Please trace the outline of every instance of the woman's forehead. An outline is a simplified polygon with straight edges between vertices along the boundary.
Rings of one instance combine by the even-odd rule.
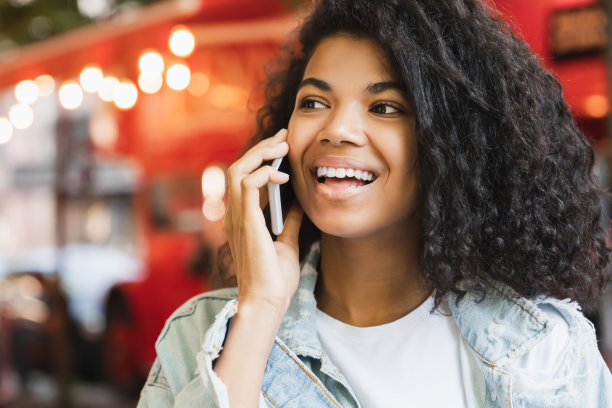
[[[376,41],[368,38],[362,38],[345,34],[338,34],[323,39],[315,49],[305,69],[303,78],[324,76],[329,77],[337,76],[341,78],[348,76],[369,76],[375,82],[396,80],[396,75],[392,69],[385,51]]]

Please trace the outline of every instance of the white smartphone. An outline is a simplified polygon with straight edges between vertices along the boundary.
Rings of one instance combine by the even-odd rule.
[[[269,204],[271,220],[272,231],[275,235],[279,235],[282,231],[284,226],[280,194],[280,185],[274,183],[268,182],[267,184],[269,200]],[[274,160],[271,165],[274,169],[279,170],[283,157]]]

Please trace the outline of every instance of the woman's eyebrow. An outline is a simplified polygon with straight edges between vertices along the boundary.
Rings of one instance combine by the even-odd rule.
[[[383,81],[385,82],[372,83],[366,87],[366,91],[371,94],[378,94],[390,89],[398,92],[404,95],[404,91],[402,87],[399,83],[390,81]]]
[[[326,82],[322,80],[313,77],[309,77],[302,80],[298,87],[298,90],[307,85],[311,85],[316,87],[323,91],[331,91],[331,86]]]
[[[371,94],[378,94],[390,89],[398,92],[404,94],[403,88],[399,83],[390,81],[379,82],[370,84],[366,87],[366,91]],[[298,90],[307,85],[311,85],[323,91],[331,91],[332,89],[331,85],[323,80],[312,77],[303,79],[298,87]]]

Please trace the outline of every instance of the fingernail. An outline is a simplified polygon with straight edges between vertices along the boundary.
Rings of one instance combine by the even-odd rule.
[[[286,141],[282,141],[284,142],[279,143],[279,148],[280,146],[284,147],[288,147],[288,143]]]
[[[290,177],[288,173],[282,172],[279,171],[280,174],[284,176],[286,176],[287,179]]]

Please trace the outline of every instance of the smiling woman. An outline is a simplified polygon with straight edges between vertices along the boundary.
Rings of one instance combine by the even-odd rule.
[[[416,161],[416,140],[414,132],[414,117],[383,51],[373,40],[346,35],[329,36],[321,42],[307,65],[296,98],[294,111],[289,122],[287,141],[290,147],[289,157],[292,165],[292,185],[296,195],[307,215],[320,230],[329,235],[340,237],[365,237],[377,230],[396,230],[401,237],[411,226],[418,229],[418,221],[413,216],[419,201]],[[347,169],[360,175],[360,179],[345,176]],[[326,169],[323,182],[319,182],[319,169]],[[383,237],[378,235],[373,239],[385,246]]]
[[[592,175],[593,155],[566,107],[559,84],[486,3],[475,0],[432,1],[426,0],[320,0],[299,30],[297,43],[291,43],[283,68],[269,77],[266,105],[259,111],[257,132],[242,157],[228,169],[228,209],[224,224],[238,287],[205,294],[190,300],[170,318],[157,343],[158,358],[141,396],[140,406],[275,407],[495,407],[600,407],[612,404],[612,376],[598,352],[593,329],[576,304],[598,298],[610,277],[609,253],[599,226],[599,189]],[[268,183],[287,185],[283,201],[289,209],[283,232],[274,241],[267,229],[258,191]],[[281,171],[263,163],[287,155]]]

